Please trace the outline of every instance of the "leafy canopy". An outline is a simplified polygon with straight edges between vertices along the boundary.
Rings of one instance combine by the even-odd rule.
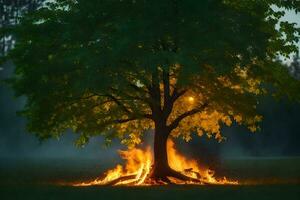
[[[17,94],[27,96],[27,104],[23,111],[28,120],[28,129],[42,139],[50,137],[58,137],[67,129],[71,129],[80,136],[77,144],[82,145],[92,136],[102,134],[109,141],[115,137],[121,138],[124,144],[139,144],[141,135],[147,130],[155,128],[162,122],[168,127],[174,137],[182,137],[187,140],[191,139],[191,133],[204,134],[222,140],[220,129],[222,124],[229,126],[234,122],[246,126],[252,131],[256,131],[258,122],[263,118],[255,112],[260,96],[268,94],[280,97],[287,96],[295,101],[300,99],[299,82],[290,76],[287,69],[275,60],[280,55],[286,57],[297,50],[296,44],[299,40],[300,29],[295,24],[280,20],[288,8],[300,12],[300,2],[296,0],[285,1],[277,0],[200,0],[158,0],[59,0],[23,17],[19,25],[10,30],[16,38],[16,45],[6,59],[12,59],[16,67],[16,72],[11,82]]]

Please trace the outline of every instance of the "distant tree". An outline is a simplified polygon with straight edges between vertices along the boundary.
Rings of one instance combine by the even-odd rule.
[[[292,74],[296,79],[300,80],[300,59],[299,54],[296,54],[293,59],[293,60],[289,66],[289,68]]]
[[[12,33],[16,38],[16,45],[6,58],[12,60],[16,66],[16,71],[11,83],[18,96],[23,95],[27,96],[27,104],[22,113],[28,120],[28,129],[41,139],[61,136],[68,128],[79,134],[77,144],[81,146],[88,142],[89,138],[98,135],[103,135],[108,142],[117,136],[124,144],[133,145],[141,143],[141,135],[150,129],[154,129],[154,164],[152,170],[152,178],[166,181],[171,176],[181,179],[191,179],[169,168],[166,149],[166,142],[169,137],[181,137],[187,141],[191,139],[192,133],[213,137],[220,141],[223,139],[220,129],[223,124],[229,126],[233,123],[247,126],[251,131],[256,131],[262,118],[256,111],[261,96],[268,94],[280,97],[286,96],[293,100],[300,100],[300,83],[289,75],[288,69],[278,62],[274,61],[278,55],[287,56],[296,51],[299,31],[292,22],[278,22],[288,8],[300,11],[300,2],[295,0],[286,1],[276,0],[222,0],[187,0],[183,1],[173,0],[158,1],[152,0],[58,0],[58,1],[27,15],[21,21],[20,25],[12,29]],[[278,7],[283,9],[275,9],[274,5]],[[275,28],[279,23],[280,29]]]
[[[7,28],[14,25],[18,24],[20,18],[23,14],[36,10],[41,4],[45,0],[0,0],[0,28]],[[13,47],[14,41],[13,37],[11,35],[5,34],[0,34],[0,56],[2,56]]]

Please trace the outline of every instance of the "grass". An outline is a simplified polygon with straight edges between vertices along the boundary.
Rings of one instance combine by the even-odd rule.
[[[241,200],[251,200],[255,199],[270,200],[279,200],[283,199],[294,200],[299,200],[300,194],[299,185],[277,185],[239,186],[174,186],[152,187],[79,187],[52,186],[42,185],[38,186],[9,186],[1,187],[0,191],[1,195],[1,199],[5,200],[8,199],[35,199],[46,200],[69,199],[73,200],[86,199],[95,199],[112,200],[116,199],[125,200],[129,200],[138,199],[143,200],[170,199],[174,200],[185,199],[183,200],[192,199],[196,200],[199,199],[206,199],[211,200],[218,199],[227,200],[232,200],[236,199]]]
[[[187,200],[192,199],[224,200],[228,199],[232,200],[236,199],[240,200],[255,199],[269,200],[283,199],[300,200],[300,158],[287,158],[275,159],[266,158],[264,159],[233,159],[225,160],[222,164],[223,170],[217,173],[234,179],[238,179],[245,183],[256,183],[255,185],[223,186],[164,186],[160,187],[156,186],[148,187],[75,187],[65,186],[54,184],[57,182],[66,181],[87,180],[99,176],[105,169],[110,168],[97,161],[89,160],[55,160],[17,161],[2,160],[0,164],[0,200],[29,199],[54,200],[61,199],[69,199],[73,200],[82,199],[104,199],[110,200],[119,199],[123,200],[132,199],[138,199],[142,200],[153,199],[170,199],[174,200],[181,199]]]

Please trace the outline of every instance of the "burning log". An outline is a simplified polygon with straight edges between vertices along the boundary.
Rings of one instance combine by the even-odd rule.
[[[130,180],[135,180],[133,179],[137,176],[135,175],[130,175],[126,176],[123,176],[113,180],[112,181],[105,184],[105,185],[110,186],[117,185],[118,183],[122,183],[122,182]]]

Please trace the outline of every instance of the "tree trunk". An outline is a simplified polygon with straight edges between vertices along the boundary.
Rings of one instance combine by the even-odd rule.
[[[152,178],[155,179],[159,179],[164,180],[169,174],[171,170],[168,163],[167,148],[167,140],[170,132],[167,128],[166,125],[161,122],[155,125],[154,146],[154,162],[152,172]]]
[[[167,178],[169,177],[173,177],[180,180],[185,181],[189,181],[200,182],[200,180],[186,176],[170,168],[168,161],[167,148],[167,140],[171,132],[164,122],[164,120],[161,121],[155,124],[154,149],[154,162],[151,175],[151,178],[156,181],[162,181],[167,183],[171,183],[171,181]]]

